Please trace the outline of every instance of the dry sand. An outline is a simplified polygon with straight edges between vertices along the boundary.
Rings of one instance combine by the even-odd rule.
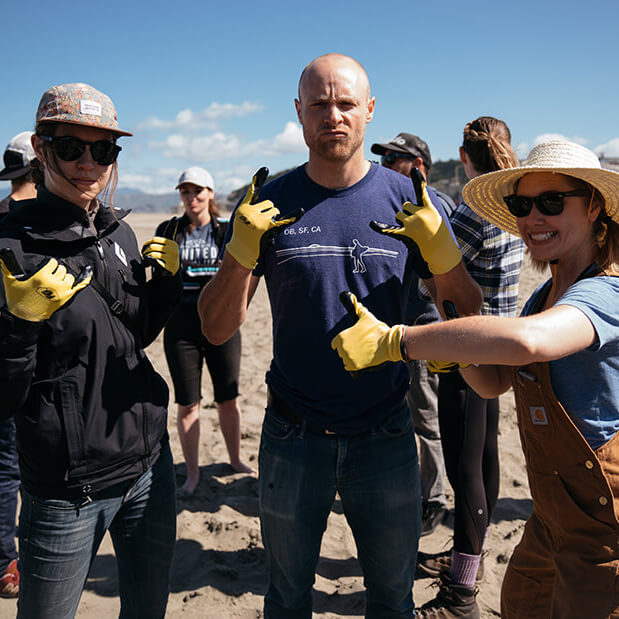
[[[204,372],[200,454],[201,480],[195,495],[178,501],[178,534],[167,617],[229,619],[262,617],[262,597],[266,583],[263,549],[259,530],[257,481],[252,477],[234,473],[227,463],[226,450],[218,426],[209,377]],[[499,616],[500,585],[508,559],[532,507],[518,434],[512,392],[502,396],[499,441],[501,473],[499,498],[488,537],[485,577],[477,597],[483,618]],[[363,618],[364,602],[362,577],[352,536],[336,501],[324,536],[314,593],[314,616],[322,618]],[[256,468],[260,431],[266,397],[264,378],[271,356],[270,314],[265,287],[261,282],[242,329],[243,351],[241,371],[242,453],[244,460]],[[92,619],[106,619],[118,616],[119,606],[116,564],[110,538],[106,535],[90,573],[76,617]],[[453,510],[434,534],[421,538],[420,549],[426,552],[437,552],[450,548],[453,531],[453,514]],[[165,216],[161,214],[131,214],[128,219],[141,242],[152,236],[156,226]],[[184,464],[175,426],[175,406],[171,404],[168,428],[170,433],[178,485],[184,480]],[[526,260],[521,280],[520,299],[526,298],[543,276],[533,271]],[[414,597],[417,606],[434,597],[436,591],[430,578],[415,582]],[[149,356],[160,373],[170,382],[160,337],[148,350]],[[15,617],[15,600],[0,600],[0,617]],[[453,494],[448,490],[449,505],[453,508]]]

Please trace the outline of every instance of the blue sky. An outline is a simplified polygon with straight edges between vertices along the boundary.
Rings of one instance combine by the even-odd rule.
[[[51,85],[79,81],[89,83],[109,95],[117,106],[120,126],[136,135],[119,140],[123,148],[119,161],[120,185],[150,192],[172,191],[183,168],[200,164],[214,175],[217,191],[224,193],[246,183],[257,168],[266,164],[273,172],[303,163],[308,157],[293,106],[299,74],[308,61],[325,52],[339,52],[353,56],[366,67],[377,108],[366,134],[366,154],[371,160],[370,144],[389,140],[402,130],[418,134],[429,143],[434,160],[456,157],[465,123],[481,115],[493,115],[508,122],[517,151],[522,156],[546,134],[562,135],[608,156],[619,156],[619,80],[618,59],[619,3],[615,0],[580,2],[545,0],[517,2],[485,1],[458,2],[376,1],[251,2],[195,0],[176,2],[133,0],[94,3],[70,0],[58,5],[36,1],[32,3],[5,3],[2,8],[3,112],[0,116],[0,144],[5,145],[15,133],[33,128],[35,111],[42,92]]]

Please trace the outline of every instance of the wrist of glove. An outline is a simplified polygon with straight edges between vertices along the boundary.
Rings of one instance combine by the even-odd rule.
[[[141,252],[146,264],[155,268],[165,275],[174,275],[178,272],[180,264],[178,244],[173,240],[163,237],[155,236],[144,244]]]
[[[303,213],[302,209],[295,211],[289,218],[278,219],[280,212],[270,200],[256,202],[260,191],[268,175],[268,169],[263,167],[256,172],[245,196],[236,210],[232,224],[233,230],[231,238],[225,249],[246,269],[253,270],[256,266],[262,250],[281,232],[288,226],[297,221]]]
[[[50,318],[52,314],[64,305],[78,292],[90,283],[92,276],[92,269],[87,267],[75,278],[72,274],[68,273],[66,267],[53,258],[49,259],[38,271],[27,277],[21,275],[17,276],[13,273],[17,270],[15,258],[11,250],[3,248],[0,260],[0,267],[2,275],[6,301],[6,308],[9,313],[16,317],[29,322],[41,322]]]
[[[464,368],[469,367],[470,364],[466,363],[462,363],[447,361],[432,360],[428,360],[426,363],[429,370],[434,373],[452,373],[459,370],[460,368]]]
[[[353,293],[342,293],[341,299],[351,315],[356,319],[356,323],[351,327],[340,332],[331,342],[331,346],[342,359],[346,370],[350,372],[355,372],[366,368],[377,367],[388,362],[404,361],[401,344],[403,335],[404,325],[396,325],[391,327],[380,321],[358,301]]]

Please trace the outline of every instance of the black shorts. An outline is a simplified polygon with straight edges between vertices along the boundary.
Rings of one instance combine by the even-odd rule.
[[[201,381],[203,362],[205,360],[213,385],[215,402],[221,403],[237,397],[240,370],[241,342],[240,330],[232,338],[220,346],[212,345],[202,334],[200,321],[196,306],[192,304],[180,304],[169,319],[164,332],[164,349],[175,392],[175,400],[177,404],[188,406],[199,402],[201,398]]]

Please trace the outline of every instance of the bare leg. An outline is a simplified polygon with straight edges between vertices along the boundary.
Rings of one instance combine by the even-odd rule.
[[[218,412],[220,426],[228,452],[232,468],[237,472],[241,472],[253,474],[253,469],[242,462],[240,458],[240,440],[241,436],[240,425],[240,411],[237,402],[237,398],[216,403]]]
[[[200,432],[199,417],[199,402],[189,405],[178,405],[177,422],[178,433],[186,465],[187,473],[187,478],[181,489],[182,492],[189,494],[193,493],[199,482],[199,466],[198,461]]]

